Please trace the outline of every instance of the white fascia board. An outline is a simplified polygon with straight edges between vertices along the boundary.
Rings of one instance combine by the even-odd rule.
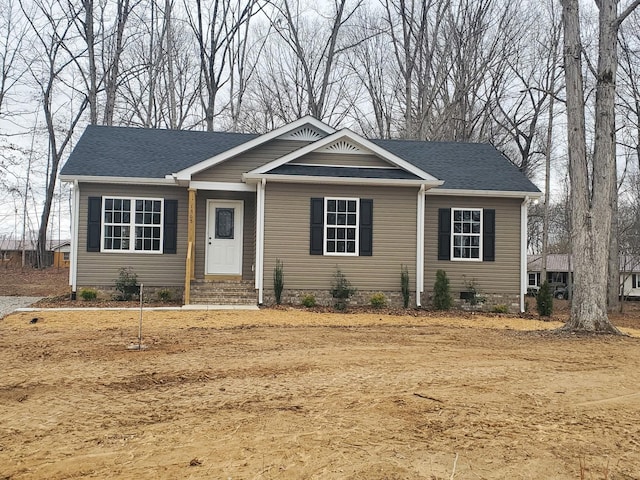
[[[335,130],[329,126],[311,116],[305,116],[305,117],[283,126],[265,134],[259,136],[245,143],[239,145],[219,154],[173,174],[173,176],[180,180],[190,180],[192,175],[199,172],[212,167],[233,157],[263,144],[267,142],[297,129],[302,126],[309,124],[319,130],[331,135]]]
[[[256,174],[253,173],[247,173],[242,176],[248,182],[255,182],[260,181],[264,178],[271,182],[297,183],[334,184],[354,184],[373,185],[396,186],[425,186],[425,188],[430,188],[442,185],[442,181],[390,179],[359,178],[351,177],[335,177],[317,176],[295,175]]]
[[[503,191],[483,190],[450,189],[440,188],[432,188],[425,193],[429,195],[464,196],[473,197],[488,197],[511,198],[538,198],[542,196],[542,192]]]
[[[348,129],[342,129],[328,136],[258,168],[248,173],[251,174],[262,174],[299,158],[309,153],[316,151],[329,144],[342,139],[347,139],[365,149],[370,150],[373,154],[377,155],[390,163],[399,167],[411,173],[424,180],[433,181],[438,181],[438,179],[420,169],[414,165],[406,161],[366,139]]]
[[[188,183],[189,188],[193,188],[199,190],[213,190],[224,191],[247,192],[256,192],[256,185],[238,182],[220,182],[198,181],[192,181]]]
[[[62,175],[59,177],[62,182],[68,182],[97,183],[124,184],[147,185],[177,185],[175,179],[171,178],[152,178],[130,177],[103,176],[69,175]]]

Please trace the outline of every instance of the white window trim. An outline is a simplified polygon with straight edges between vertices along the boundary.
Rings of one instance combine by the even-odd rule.
[[[360,199],[352,197],[324,197],[324,207],[323,230],[323,255],[328,256],[359,256],[359,249],[360,203]],[[338,225],[328,225],[327,221],[328,211],[328,202],[333,200],[338,201],[355,201],[356,207],[356,223],[354,227],[355,229],[355,252],[328,252],[327,249],[328,237],[327,232],[329,227],[334,228]],[[352,228],[350,225],[348,228]]]
[[[451,208],[451,222],[450,229],[451,233],[450,250],[450,257],[451,261],[470,262],[483,262],[483,231],[484,215],[483,208]],[[476,211],[480,212],[480,230],[479,234],[464,234],[466,233],[456,234],[454,231],[454,220],[456,211]],[[454,256],[455,247],[454,236],[479,236],[479,258],[458,258]]]
[[[531,287],[539,287],[540,285],[541,272],[531,272],[529,273],[528,274],[528,286]],[[534,283],[531,283],[531,275],[535,276],[534,277]]]
[[[116,254],[120,253],[151,254],[155,255],[164,253],[164,198],[143,197],[107,196],[103,196],[101,208],[101,222],[100,253],[111,253]],[[129,249],[104,249],[105,222],[104,217],[106,199],[119,200],[131,200],[130,220],[129,224],[130,232],[130,236]],[[135,250],[135,229],[137,224],[135,222],[135,202],[138,200],[144,200],[159,201],[161,206],[160,211],[160,240],[160,249],[156,251],[154,250]]]

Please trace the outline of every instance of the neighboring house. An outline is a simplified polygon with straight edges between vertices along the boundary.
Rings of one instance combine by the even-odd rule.
[[[567,254],[547,254],[546,278],[549,283],[554,286],[567,286],[569,283],[569,272],[573,272],[573,268],[571,256]],[[529,255],[527,260],[528,280],[527,286],[530,291],[537,291],[542,284],[541,274],[542,268],[542,255],[537,254],[535,255]]]
[[[52,247],[53,255],[53,266],[57,268],[68,268],[70,265],[70,261],[71,241],[65,241]]]
[[[24,241],[11,238],[0,238],[0,265],[7,267],[18,267],[22,266],[22,258],[24,250],[25,261],[25,265],[31,266],[37,264],[37,259],[36,242],[28,239]],[[53,253],[48,249],[45,253],[45,265],[49,266],[52,263]]]
[[[250,294],[251,302],[260,304],[273,302],[273,272],[277,258],[284,264],[284,301],[299,302],[303,295],[313,293],[321,302],[330,302],[329,288],[338,267],[358,291],[356,302],[367,303],[374,292],[383,292],[393,303],[401,303],[401,267],[408,267],[413,305],[428,304],[438,268],[446,271],[456,300],[472,285],[490,302],[522,309],[527,282],[526,270],[527,208],[530,199],[540,197],[540,191],[494,147],[484,144],[366,139],[346,129],[336,130],[313,118],[306,117],[263,135],[88,126],[61,172],[61,179],[74,184],[70,281],[73,293],[82,286],[112,288],[121,267],[131,267],[145,287],[174,289],[183,294],[185,303],[225,303],[240,290]]]
[[[620,255],[620,292],[624,297],[635,298],[640,298],[640,257],[625,255]],[[573,276],[573,265],[572,256],[568,254],[547,254],[547,280],[555,287],[569,285],[569,281]],[[527,286],[529,291],[537,291],[541,284],[542,255],[529,255],[527,264],[528,266],[528,282]]]

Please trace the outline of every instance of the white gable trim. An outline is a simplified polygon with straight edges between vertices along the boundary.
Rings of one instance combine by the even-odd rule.
[[[173,174],[177,180],[191,180],[192,175],[212,167],[233,157],[270,141],[294,131],[306,125],[310,125],[315,129],[331,135],[335,130],[322,122],[310,116],[306,116],[298,120],[255,138],[219,154]]]
[[[291,175],[245,173],[242,178],[251,183],[268,179],[269,182],[325,184],[370,185],[401,186],[410,186],[419,187],[424,185],[426,189],[442,185],[442,181],[434,180],[435,181],[420,179],[395,179],[373,178],[344,177],[324,176]]]
[[[320,151],[325,147],[339,140],[345,139],[359,147],[367,150],[392,164],[397,166],[411,173],[424,180],[437,183],[438,179],[408,162],[382,148],[370,141],[362,137],[347,129],[343,129],[326,137],[308,145],[258,168],[248,173],[249,175],[260,174],[266,174],[271,170],[297,159],[311,152]]]

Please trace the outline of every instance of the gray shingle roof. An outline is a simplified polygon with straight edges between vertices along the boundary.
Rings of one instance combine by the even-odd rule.
[[[405,140],[373,140],[374,143],[441,180],[446,181],[441,188],[454,189],[532,192],[539,192],[538,188],[517,169],[509,160],[490,144],[449,142],[428,142]]]
[[[151,129],[124,127],[101,126],[89,125],[84,132],[61,171],[61,175],[106,176],[152,178],[161,178],[191,166],[259,136],[253,134]]]
[[[61,174],[69,176],[93,176],[161,178],[189,167],[257,137],[255,134],[147,129],[126,127],[88,126],[62,169]],[[404,140],[372,140],[379,146],[445,182],[442,188],[455,189],[528,192],[540,191],[492,145],[473,143],[408,141]],[[399,173],[394,169],[378,169],[374,172],[367,171],[372,169],[358,169],[351,174],[364,178],[417,178],[407,172]],[[295,175],[308,174],[318,175],[333,174],[340,176],[345,170],[330,172],[326,169],[321,173],[302,173],[293,166],[282,166],[272,172]]]

